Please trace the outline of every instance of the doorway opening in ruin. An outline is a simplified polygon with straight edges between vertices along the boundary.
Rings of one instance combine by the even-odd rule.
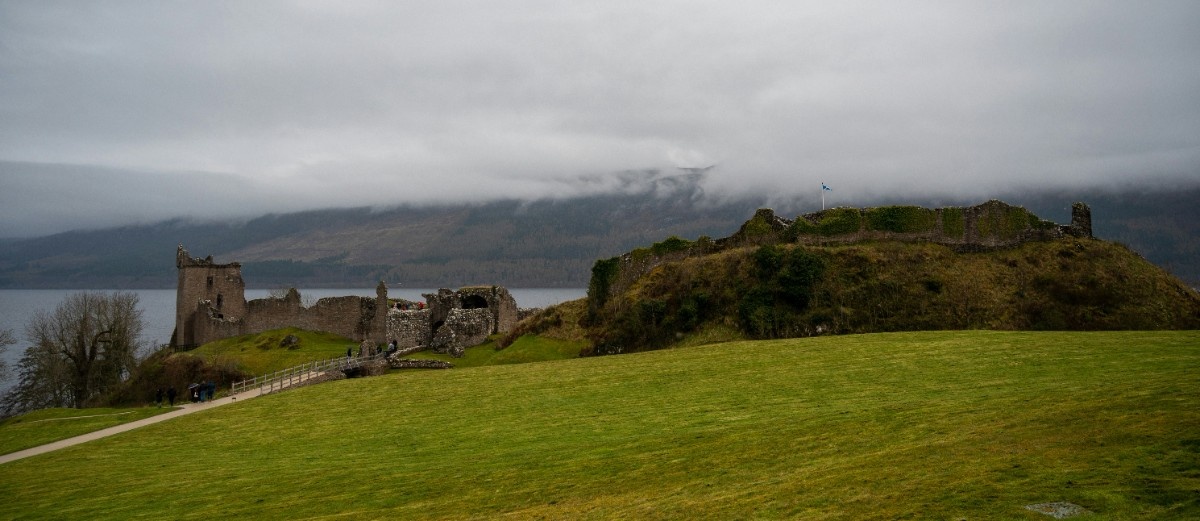
[[[436,321],[432,326],[431,331],[436,334],[437,331],[444,325],[444,321]]]
[[[462,304],[463,309],[484,309],[488,308],[487,300],[483,297],[478,295],[468,295],[463,297]]]

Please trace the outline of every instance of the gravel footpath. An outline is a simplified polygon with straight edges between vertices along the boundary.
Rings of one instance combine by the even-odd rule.
[[[78,436],[7,454],[0,455],[0,464],[2,464],[72,446],[139,428],[143,426],[171,419],[196,412],[259,396],[260,392],[257,388],[234,396],[229,396],[202,403],[186,403],[182,405],[182,409],[123,424]]]

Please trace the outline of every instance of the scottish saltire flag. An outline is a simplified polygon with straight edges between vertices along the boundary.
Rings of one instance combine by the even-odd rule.
[[[824,191],[831,191],[833,190],[824,183],[821,183],[821,189]]]

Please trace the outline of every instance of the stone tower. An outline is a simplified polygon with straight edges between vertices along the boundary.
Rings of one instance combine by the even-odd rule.
[[[210,255],[203,259],[191,258],[183,246],[179,245],[177,251],[178,278],[176,312],[176,326],[171,343],[175,347],[190,346],[198,343],[197,332],[197,320],[207,316],[206,307],[210,305],[220,319],[236,319],[245,317],[247,311],[240,263],[216,264]]]
[[[382,279],[377,286],[376,291],[376,301],[374,315],[372,319],[369,337],[372,341],[378,345],[386,344],[389,341],[387,329],[387,320],[389,311],[388,300],[388,290],[385,283]]]
[[[1090,207],[1086,204],[1082,202],[1077,202],[1072,205],[1071,223],[1068,228],[1068,233],[1074,236],[1084,238],[1092,238],[1092,221]]]

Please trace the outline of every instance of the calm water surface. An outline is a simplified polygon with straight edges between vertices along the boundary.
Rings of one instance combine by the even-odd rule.
[[[15,345],[10,346],[2,356],[9,368],[8,374],[0,382],[0,392],[4,392],[15,383],[14,367],[28,343],[25,337],[25,325],[39,309],[50,313],[69,295],[84,290],[0,290],[0,329],[11,329],[18,341]],[[142,341],[146,349],[169,342],[174,328],[174,318],[176,303],[176,289],[164,290],[128,290],[138,295],[144,323]],[[519,308],[543,307],[584,297],[587,293],[585,288],[509,288]],[[320,298],[353,295],[375,297],[375,288],[363,289],[314,289],[300,290],[303,304],[310,305]],[[423,300],[422,293],[434,293],[436,289],[389,288],[389,297],[417,301]],[[269,296],[271,289],[246,289],[247,301]]]

